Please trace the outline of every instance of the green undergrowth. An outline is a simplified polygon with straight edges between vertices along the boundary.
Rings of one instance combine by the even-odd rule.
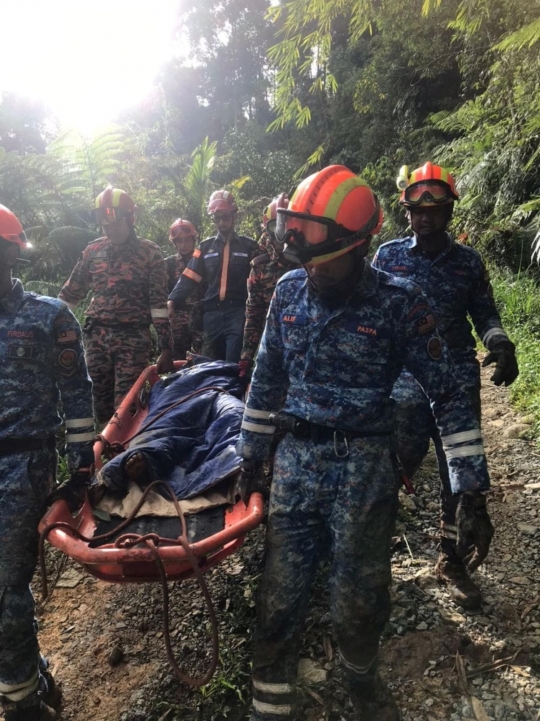
[[[538,279],[525,273],[512,277],[499,274],[492,279],[496,301],[502,317],[504,327],[511,339],[515,343],[520,372],[519,377],[510,388],[510,396],[513,406],[523,414],[534,416],[534,439],[540,444],[540,284]]]

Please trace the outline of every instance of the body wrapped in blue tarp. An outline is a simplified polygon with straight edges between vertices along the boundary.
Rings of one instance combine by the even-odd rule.
[[[149,471],[149,480],[164,480],[171,486],[180,500],[192,497],[204,492],[240,469],[241,460],[234,450],[239,437],[244,405],[241,399],[244,389],[238,377],[238,364],[222,361],[212,361],[179,371],[157,382],[151,389],[148,414],[137,436],[130,441],[128,449],[109,461],[101,470],[101,478],[116,497],[127,494],[129,479],[124,471],[126,462],[137,453],[142,453]],[[193,396],[176,405],[182,398]]]

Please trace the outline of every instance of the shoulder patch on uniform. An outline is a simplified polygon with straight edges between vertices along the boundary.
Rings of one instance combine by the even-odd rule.
[[[72,372],[75,368],[78,356],[75,350],[66,348],[61,351],[58,356],[58,363],[62,370],[68,373]]]
[[[62,344],[72,343],[77,341],[77,332],[73,329],[66,329],[68,330],[61,331],[57,334],[56,339],[57,343]]]
[[[442,345],[441,341],[438,337],[434,336],[428,340],[426,348],[427,350],[428,356],[437,361],[441,359],[442,355]]]
[[[267,252],[263,254],[256,257],[251,261],[251,265],[254,266],[262,264],[267,262],[270,260],[270,256]]]
[[[197,248],[193,250],[192,258],[199,258],[201,255],[201,250]]]

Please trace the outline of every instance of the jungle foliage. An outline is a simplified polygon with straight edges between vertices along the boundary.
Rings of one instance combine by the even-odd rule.
[[[91,140],[73,131],[61,132],[44,107],[6,93],[0,105],[0,200],[20,216],[33,243],[26,279],[53,283],[65,279],[84,245],[97,234],[89,212],[98,193],[109,182],[128,190],[138,203],[138,232],[166,247],[167,226],[179,215],[193,219],[202,236],[212,231],[203,205],[212,189],[223,186],[235,191],[241,210],[241,231],[258,235],[262,209],[276,192],[293,189],[299,178],[329,163],[342,163],[363,174],[382,199],[387,217],[382,238],[396,237],[406,229],[398,207],[394,181],[400,165],[414,166],[432,158],[455,169],[462,199],[455,216],[455,232],[467,235],[498,267],[514,272],[529,265],[531,244],[540,234],[540,0],[249,0],[198,0],[179,0],[179,44],[189,43],[190,53],[181,53],[162,68],[151,95],[141,105],[123,113],[115,125]]]

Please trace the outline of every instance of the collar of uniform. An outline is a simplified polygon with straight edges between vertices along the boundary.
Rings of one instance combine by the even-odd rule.
[[[366,259],[365,261],[364,269],[356,288],[354,295],[364,297],[368,297],[374,295],[377,289],[377,272]]]
[[[21,281],[17,279],[14,279],[11,291],[4,298],[0,299],[0,304],[6,312],[16,312],[20,306],[24,298],[24,290]]]
[[[445,255],[452,250],[456,243],[450,235],[446,233],[448,244],[439,254],[434,260]],[[416,236],[412,235],[409,239],[409,248],[416,253],[424,252],[419,248]]]
[[[219,240],[223,245],[227,244],[225,240],[218,230],[218,234],[216,236],[216,240]],[[240,237],[238,235],[235,231],[230,239],[231,241],[236,240]]]

